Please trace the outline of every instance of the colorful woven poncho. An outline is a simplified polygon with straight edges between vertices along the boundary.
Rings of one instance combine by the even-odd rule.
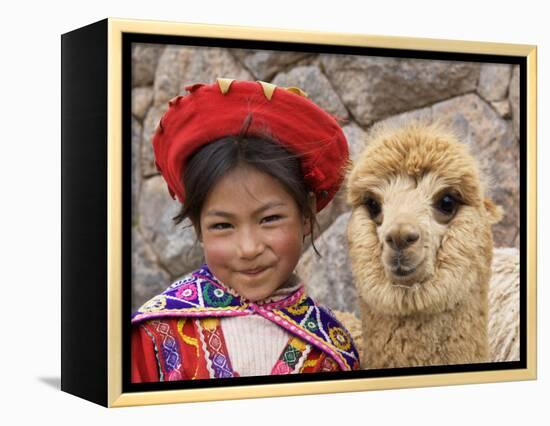
[[[358,352],[349,333],[328,309],[318,305],[306,295],[303,286],[283,299],[270,303],[257,304],[238,296],[217,279],[205,264],[181,280],[176,281],[165,291],[149,300],[132,315],[132,382],[234,377],[239,375],[232,368],[220,323],[220,318],[253,315],[260,315],[283,328],[292,336],[272,370],[271,374],[284,374],[340,370],[346,371],[360,368]]]

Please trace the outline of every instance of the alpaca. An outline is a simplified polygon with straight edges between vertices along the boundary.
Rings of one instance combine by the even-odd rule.
[[[519,284],[520,280],[519,259],[519,251],[514,248],[496,248],[493,253],[493,258],[488,300],[489,304],[488,330],[489,348],[489,360],[493,362],[520,361],[519,309],[520,303],[520,293]],[[333,310],[338,319],[350,333],[363,360],[364,355],[363,333],[361,320],[352,312]]]
[[[379,126],[371,130],[367,147],[353,165],[347,179],[347,199],[352,208],[347,230],[351,266],[360,305],[364,346],[363,367],[378,368],[475,363],[489,361],[488,331],[488,294],[493,248],[491,226],[502,218],[502,210],[484,195],[484,187],[477,164],[466,148],[451,131],[436,123],[411,122],[398,127]]]

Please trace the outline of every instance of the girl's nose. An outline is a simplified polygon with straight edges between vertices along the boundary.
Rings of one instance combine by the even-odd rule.
[[[252,259],[256,257],[264,251],[265,246],[261,239],[259,235],[254,232],[250,230],[246,230],[240,233],[239,240],[239,256],[246,259]]]

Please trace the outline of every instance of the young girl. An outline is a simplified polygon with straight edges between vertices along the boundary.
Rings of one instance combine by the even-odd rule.
[[[212,85],[197,84],[185,88],[191,93],[171,99],[169,109],[161,119],[153,140],[156,166],[166,181],[171,196],[182,203],[181,213],[174,218],[177,223],[189,218],[203,247],[205,264],[144,304],[132,317],[132,382],[148,382],[348,370],[359,368],[358,354],[350,335],[329,310],[317,304],[305,294],[304,285],[293,272],[301,254],[305,237],[313,234],[316,213],[328,204],[341,185],[348,160],[347,142],[336,120],[312,102],[297,88],[280,88],[268,83],[219,79]]]

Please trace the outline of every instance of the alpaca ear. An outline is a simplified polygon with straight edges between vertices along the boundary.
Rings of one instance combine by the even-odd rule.
[[[503,211],[502,207],[495,204],[494,203],[491,199],[485,197],[484,201],[484,205],[485,209],[488,214],[489,220],[491,224],[495,224],[497,223],[502,219],[503,215]]]

